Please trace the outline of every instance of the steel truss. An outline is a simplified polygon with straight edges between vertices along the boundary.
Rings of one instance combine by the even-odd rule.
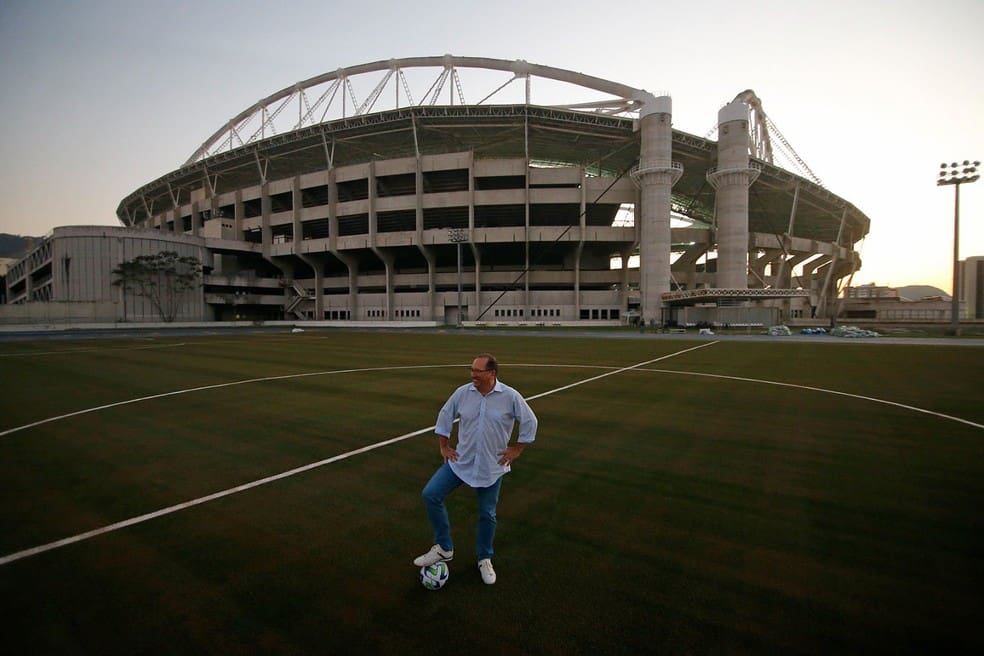
[[[387,60],[340,69],[289,86],[257,102],[228,121],[199,147],[186,161],[186,165],[284,133],[290,133],[327,122],[409,107],[419,108],[445,106],[467,106],[465,87],[478,89],[480,100],[470,105],[503,104],[546,105],[599,117],[636,116],[647,93],[642,90],[575,72],[525,62],[446,55],[442,57],[423,57]],[[533,96],[533,79],[564,84],[564,98],[559,103],[545,91],[542,100]],[[523,82],[519,97],[515,93],[516,82]],[[362,102],[358,100],[360,89],[367,89]],[[297,113],[285,111],[295,104]],[[467,71],[467,84],[461,79]],[[385,90],[392,87],[392,98]]]

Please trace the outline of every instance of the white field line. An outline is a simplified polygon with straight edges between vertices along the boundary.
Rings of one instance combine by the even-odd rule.
[[[48,551],[151,520],[211,501],[235,494],[342,460],[408,439],[435,430],[434,425],[412,432],[274,475],[206,496],[122,521],[83,533],[0,557],[0,566]],[[529,397],[528,400],[540,398],[609,376],[641,367],[691,351],[711,345],[718,342],[709,342],[699,346],[686,349],[664,356],[612,371]],[[347,371],[368,371],[402,369],[419,367],[382,367],[369,369],[353,370]],[[300,377],[295,375],[273,377],[240,382],[240,383]],[[227,386],[231,384],[225,384],[198,388],[192,391]],[[152,396],[145,399],[171,395],[176,393]],[[461,365],[432,365],[436,367]],[[341,370],[326,373],[343,373]],[[312,373],[303,375],[320,375]]]
[[[148,521],[189,508],[235,494],[323,466],[338,461],[432,431],[437,426],[431,426],[426,428],[341,454],[268,477],[172,506],[49,543],[0,557],[0,566],[25,558],[104,534]]]
[[[675,375],[705,377],[792,388],[852,398],[887,405],[960,423],[979,429],[984,429],[984,425],[959,417],[885,399],[829,389],[770,380],[697,372],[646,368],[636,366],[631,368],[640,371]],[[588,365],[527,364],[511,363],[509,367],[533,367],[537,368],[556,367],[570,367],[587,368]],[[567,387],[571,387],[582,383],[575,383]],[[538,398],[534,396],[529,399]]]
[[[577,386],[631,370],[636,369],[695,350],[718,343],[717,341],[712,341],[696,346],[643,362],[630,366],[611,371],[558,388],[529,397],[525,400],[529,401],[573,388]]]
[[[50,417],[31,423],[11,428],[0,432],[0,437],[41,425],[81,415],[95,412],[115,407],[138,403],[145,401],[195,392],[262,382],[336,374],[407,369],[454,367],[464,366],[459,363],[451,365],[417,365],[322,371],[256,378],[172,391],[148,396],[140,397],[84,409],[61,415]]]
[[[715,378],[755,383],[799,389],[853,398],[892,406],[949,420],[965,424],[980,429],[984,429],[984,424],[976,423],[966,419],[930,410],[879,398],[822,388],[796,384],[742,377],[705,373],[655,369],[644,369],[648,371],[662,373]]]

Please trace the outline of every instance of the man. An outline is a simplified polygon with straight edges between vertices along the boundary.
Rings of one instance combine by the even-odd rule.
[[[503,475],[511,470],[511,465],[535,439],[538,422],[535,415],[520,393],[497,380],[497,361],[491,354],[483,353],[472,361],[470,373],[471,383],[463,385],[454,391],[439,413],[435,430],[441,455],[444,461],[424,488],[422,494],[426,511],[434,533],[434,544],[430,550],[414,560],[414,565],[421,567],[452,559],[454,552],[449,520],[444,498],[463,483],[476,490],[479,513],[476,542],[476,552],[480,574],[485,584],[494,584],[497,578],[491,561],[496,523],[496,508]],[[456,445],[452,448],[450,440],[455,418],[460,418]],[[518,443],[509,447],[509,440],[515,423],[519,424]]]

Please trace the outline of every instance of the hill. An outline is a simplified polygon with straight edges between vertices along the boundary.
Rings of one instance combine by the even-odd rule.
[[[4,233],[0,233],[0,257],[11,258],[21,258],[26,252],[30,238],[36,241],[40,238],[32,237],[26,237]]]
[[[908,285],[910,286],[899,287],[898,292],[900,297],[915,301],[930,296],[940,296],[949,300],[950,295],[946,292],[934,286],[924,285]]]

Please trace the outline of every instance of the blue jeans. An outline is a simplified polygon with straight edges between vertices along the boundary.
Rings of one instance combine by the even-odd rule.
[[[450,523],[444,500],[451,492],[464,483],[452,470],[446,461],[434,474],[423,490],[422,495],[429,520],[434,531],[434,543],[446,550],[454,549],[450,531]],[[476,541],[476,553],[478,561],[493,556],[493,543],[496,527],[496,510],[502,478],[501,477],[493,484],[484,488],[474,488],[477,496],[479,514]]]

